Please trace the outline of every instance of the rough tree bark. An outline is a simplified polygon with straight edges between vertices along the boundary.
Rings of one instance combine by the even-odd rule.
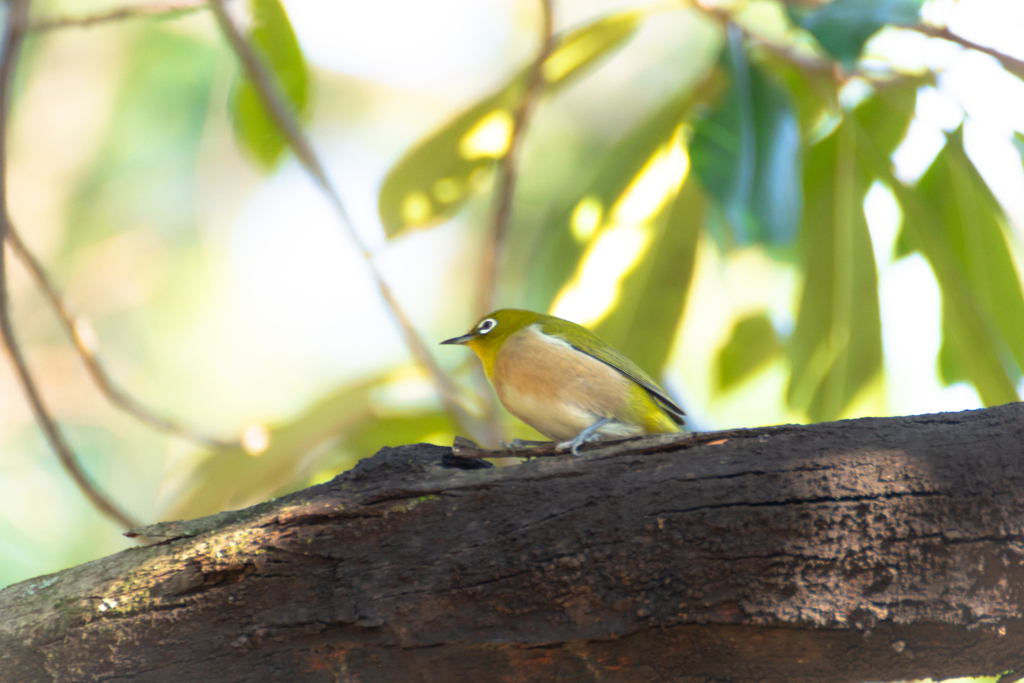
[[[163,540],[0,591],[0,681],[586,681],[861,681],[991,674],[1024,667],[1024,403],[973,412],[756,429],[682,441],[670,435],[593,448],[580,457],[542,458],[508,468],[461,470],[449,449],[424,444],[384,450],[334,481],[247,510],[145,529]]]

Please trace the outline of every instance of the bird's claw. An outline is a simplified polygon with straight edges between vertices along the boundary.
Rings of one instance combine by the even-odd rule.
[[[597,432],[603,426],[613,421],[609,416],[596,422],[581,432],[573,439],[559,443],[556,447],[556,451],[561,452],[568,450],[575,456],[579,456],[578,449],[582,444],[601,440],[601,435]]]
[[[598,440],[594,438],[580,440],[578,436],[577,438],[559,443],[556,447],[556,451],[561,452],[568,450],[573,456],[579,456],[578,448],[584,443],[591,441]]]

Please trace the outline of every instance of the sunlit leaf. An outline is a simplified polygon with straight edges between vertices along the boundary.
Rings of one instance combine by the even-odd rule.
[[[1006,350],[1000,350],[1003,363],[1014,380],[1019,378],[1019,368],[1024,366],[1024,299],[1019,278],[1009,250],[1002,211],[997,201],[963,150],[962,128],[948,136],[947,143],[918,184],[917,190],[941,224],[944,239],[950,247],[974,297],[987,318],[993,321],[1015,363],[1006,358]],[[961,381],[968,375],[962,355],[974,352],[968,348],[957,348],[954,328],[968,322],[960,317],[957,308],[945,305],[943,347],[940,357],[941,373],[945,382]]]
[[[554,49],[543,65],[543,76],[548,87],[562,86],[568,83],[570,78],[579,75],[583,69],[607,55],[610,51],[623,45],[635,32],[642,18],[642,13],[638,11],[627,11],[607,16],[570,32],[558,38]]]
[[[1009,355],[1007,344],[983,297],[973,289],[970,278],[957,254],[964,247],[953,244],[944,218],[917,189],[905,186],[893,176],[889,157],[891,150],[880,149],[876,144],[878,138],[872,131],[860,129],[857,136],[858,157],[891,188],[903,211],[906,248],[919,250],[930,263],[943,295],[944,333],[952,348],[939,356],[939,367],[947,380],[968,377],[986,405],[996,405],[1019,400],[1005,362]]]
[[[758,57],[758,64],[786,87],[789,91],[795,104],[804,138],[813,142],[827,134],[839,123],[842,113],[838,100],[838,85],[832,71],[806,69],[774,52],[767,52]]]
[[[618,302],[613,312],[605,318],[596,330],[599,335],[654,377],[661,375],[682,317],[693,274],[697,242],[703,220],[705,200],[699,185],[690,173],[675,198],[655,225],[657,231],[649,246],[645,257],[623,282]]]
[[[874,93],[857,107],[851,114],[859,125],[870,137],[872,145],[882,154],[888,157],[893,153],[905,137],[915,110],[919,87],[933,83],[931,78],[907,79],[891,84],[876,84]]]
[[[527,289],[526,305],[533,310],[548,310],[556,295],[575,272],[588,243],[599,231],[616,202],[660,147],[667,143],[686,116],[695,99],[695,92],[689,88],[669,100],[652,115],[636,127],[610,150],[583,191],[568,198],[567,202],[552,213],[542,229],[542,242]]]
[[[790,346],[792,369],[787,399],[792,408],[805,411],[813,421],[833,420],[839,417],[858,391],[880,371],[882,357],[881,332],[876,273],[871,241],[862,203],[873,178],[857,166],[853,127],[844,122],[834,133],[811,148],[807,154],[804,180],[806,203],[801,243],[805,279],[799,312]]]
[[[888,158],[913,110],[912,82],[902,86],[883,88],[866,105],[855,110],[855,115],[866,130],[859,140],[867,163],[874,163],[903,207],[905,220],[894,250],[898,258],[919,249],[931,265],[943,294],[943,342],[938,359],[938,369],[943,382],[971,381],[987,406],[1017,400],[1013,384],[1021,363],[1021,316],[1020,286],[1000,224],[1001,209],[963,151],[961,132],[953,133],[916,188],[908,188],[891,177]]]
[[[763,313],[744,317],[736,323],[729,339],[718,353],[718,388],[722,391],[730,389],[752,375],[778,355],[783,348],[770,319]]]
[[[860,138],[867,138],[888,169],[888,158],[904,136],[914,110],[917,83],[882,88],[851,113],[835,132],[808,150],[804,179],[806,203],[801,241],[805,280],[798,317],[789,348],[792,370],[787,396],[790,407],[806,411],[813,421],[838,418],[856,394],[881,368],[882,347],[875,261],[863,207],[863,200],[878,171],[872,164],[863,162],[858,155]]]
[[[788,244],[796,237],[802,209],[801,136],[797,115],[785,91],[748,60],[740,29],[732,25],[721,63],[732,77],[718,107],[708,116],[697,123],[691,149],[692,166],[709,192],[721,205],[739,244],[758,242],[773,244]]]
[[[918,23],[923,0],[834,0],[810,11],[788,2],[786,6],[794,22],[810,32],[827,51],[844,65],[846,69],[852,71],[868,39],[885,25],[910,26]]]
[[[956,311],[950,309],[949,305],[944,302],[942,313],[942,341],[937,358],[937,367],[940,380],[946,386],[961,382],[972,383],[971,374],[962,359],[961,355],[952,340],[956,333],[952,330],[953,325],[958,324]]]
[[[411,149],[391,168],[383,182],[378,199],[378,210],[387,235],[393,237],[408,229],[433,225],[453,216],[470,197],[488,188],[492,180],[494,163],[507,152],[511,138],[514,116],[525,94],[529,68],[521,71],[503,88],[457,116]],[[624,44],[635,31],[642,16],[639,12],[623,12],[599,20],[559,37],[554,50],[544,64],[545,92],[551,93],[566,85],[596,62]]]
[[[218,450],[207,455],[194,470],[180,492],[172,501],[164,515],[166,519],[191,518],[256,503],[289,486],[306,480],[332,452],[332,448],[344,436],[365,428],[376,419],[370,407],[370,391],[387,378],[380,376],[351,384],[322,399],[288,423],[270,428],[269,448],[257,455],[250,455],[240,448]]]
[[[251,43],[263,56],[287,101],[300,116],[305,112],[308,104],[308,80],[306,64],[288,18],[279,0],[250,0],[252,17],[249,39]],[[287,145],[277,126],[267,113],[255,88],[248,78],[240,74],[234,86],[231,108],[232,125],[237,143],[249,152],[264,168],[271,168],[278,162]]]
[[[893,259],[896,260],[904,258],[916,252],[917,248],[913,245],[911,231],[905,227],[899,231],[893,246]]]
[[[918,88],[923,85],[931,85],[932,77],[924,77],[917,79],[902,79],[896,84],[876,84],[876,92],[855,109],[852,115],[866,135],[870,138],[871,145],[880,156],[889,157],[903,140],[908,129],[915,110]],[[904,226],[900,231],[893,248],[893,258],[900,259],[915,251],[911,234]]]
[[[1001,351],[1006,348],[993,321],[987,317],[982,304],[970,289],[967,278],[962,272],[951,247],[946,241],[941,220],[916,191],[891,178],[892,188],[904,211],[905,225],[913,243],[930,263],[943,294],[944,334],[956,351],[947,350],[944,358],[940,357],[940,367],[946,381],[969,377],[985,405],[997,405],[1018,400],[1018,396],[1001,357]]]

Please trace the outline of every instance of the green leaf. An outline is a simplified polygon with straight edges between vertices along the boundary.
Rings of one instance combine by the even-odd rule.
[[[605,340],[654,377],[659,377],[668,358],[677,329],[681,321],[694,270],[697,242],[703,220],[704,197],[692,174],[688,175],[679,192],[655,225],[656,233],[649,246],[645,257],[623,282],[617,306],[601,323],[595,331]]]
[[[693,105],[707,92],[702,87],[695,91],[688,88],[674,96],[615,145],[598,166],[595,174],[582,191],[569,196],[569,201],[551,214],[542,229],[541,247],[531,266],[533,274],[527,285],[526,306],[533,310],[548,310],[556,295],[576,271],[590,239],[597,234],[617,201],[659,148],[668,142]]]
[[[957,255],[960,249],[951,242],[944,219],[929,203],[916,188],[908,188],[893,176],[888,155],[876,147],[871,131],[859,130],[857,135],[858,157],[892,189],[904,212],[904,229],[908,235],[908,243],[920,251],[930,263],[943,295],[944,336],[952,348],[940,355],[939,366],[946,379],[969,377],[985,405],[997,405],[1019,400],[1005,364],[1007,345],[984,302],[972,288],[970,279]]]
[[[309,98],[307,67],[289,20],[279,0],[251,0],[252,23],[249,33],[249,41],[263,57],[287,101],[300,117],[306,112]],[[240,74],[234,85],[231,106],[231,117],[236,142],[245,149],[266,169],[274,168],[288,145],[264,107],[255,87],[247,77]]]
[[[503,88],[457,116],[404,154],[386,175],[378,199],[378,209],[387,237],[394,237],[409,229],[434,225],[453,216],[469,198],[490,186],[495,162],[504,157],[508,149],[515,114],[524,99],[530,68],[521,71]],[[631,11],[608,16],[558,38],[555,48],[543,66],[546,93],[551,93],[568,84],[598,60],[624,44],[637,28],[643,14]]]
[[[774,327],[766,314],[762,313],[743,318],[737,322],[727,343],[718,352],[718,387],[720,391],[725,391],[740,383],[777,356],[782,351],[782,346]]]
[[[332,452],[332,446],[345,436],[369,425],[375,418],[370,406],[370,391],[386,380],[386,376],[378,376],[347,386],[317,402],[292,421],[269,429],[270,439],[268,449],[256,456],[250,455],[240,448],[223,449],[209,453],[196,467],[163,516],[168,519],[192,518],[256,503],[291,485],[305,481]]]
[[[904,139],[915,111],[917,92],[921,85],[931,84],[931,76],[919,79],[903,80],[893,84],[877,84],[875,93],[863,102],[852,112],[852,116],[859,126],[870,138],[872,146],[879,155],[889,158]],[[909,255],[916,250],[912,236],[903,226],[900,230],[893,248],[893,259],[899,259]]]
[[[948,135],[947,143],[918,184],[917,191],[939,221],[943,239],[949,246],[974,299],[986,318],[994,323],[993,335],[997,337],[997,350],[1013,380],[1017,379],[1024,364],[1024,297],[1007,241],[1002,210],[995,198],[968,158],[963,148],[962,127]],[[962,380],[967,376],[963,355],[973,353],[971,348],[957,348],[955,327],[967,323],[956,308],[943,305],[943,348],[940,354],[940,367],[943,380],[949,383]]]
[[[786,6],[793,21],[811,33],[825,49],[849,71],[853,70],[867,40],[885,25],[912,26],[918,23],[923,0],[835,0],[812,11],[807,11],[787,2]]]
[[[971,374],[962,359],[959,351],[952,341],[955,335],[954,326],[963,322],[957,322],[957,313],[944,300],[942,308],[942,340],[937,359],[937,365],[940,381],[947,386],[961,382],[972,383]]]
[[[799,312],[790,346],[792,369],[787,399],[792,408],[805,411],[813,421],[836,420],[856,394],[881,368],[882,355],[881,332],[875,263],[863,205],[872,177],[857,167],[853,127],[845,122],[831,135],[810,149],[806,157],[804,226],[801,242],[805,279]]]
[[[790,92],[797,110],[804,139],[813,142],[829,133],[841,120],[843,112],[838,100],[838,90],[837,83],[831,71],[809,70],[774,52],[766,52],[758,57],[758,64]]]
[[[902,80],[893,84],[878,84],[873,95],[862,102],[851,114],[859,126],[870,135],[873,146],[882,154],[890,157],[905,137],[915,111],[918,90],[920,86],[930,84],[931,79],[924,79]]]
[[[771,244],[789,244],[796,236],[802,209],[801,161],[802,143],[798,118],[786,92],[747,60],[741,29],[730,25],[728,42],[721,59],[722,66],[731,75],[731,81],[719,106],[708,116],[697,123],[691,149],[691,159],[694,169],[708,190],[720,203],[739,244],[759,242]]]

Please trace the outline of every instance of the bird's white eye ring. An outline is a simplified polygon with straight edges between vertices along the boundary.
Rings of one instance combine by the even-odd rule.
[[[477,334],[483,335],[488,333],[496,327],[498,323],[495,319],[491,318],[487,318],[480,322],[477,328]]]

